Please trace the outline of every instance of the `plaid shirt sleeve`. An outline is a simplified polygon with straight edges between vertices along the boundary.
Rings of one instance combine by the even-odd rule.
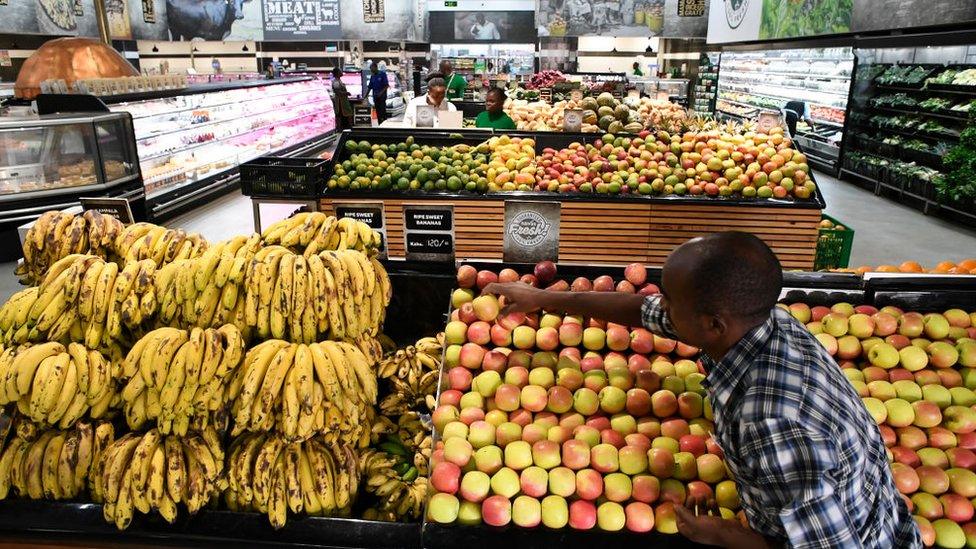
[[[862,547],[860,540],[830,479],[839,454],[830,441],[821,434],[804,428],[798,421],[780,418],[748,423],[743,428],[742,456],[746,456],[755,479],[763,485],[763,505],[775,509],[786,535],[787,546],[797,548],[849,548]]]
[[[661,295],[650,295],[645,298],[642,304],[641,311],[642,323],[645,328],[655,334],[672,339],[679,339],[665,310],[660,305]]]

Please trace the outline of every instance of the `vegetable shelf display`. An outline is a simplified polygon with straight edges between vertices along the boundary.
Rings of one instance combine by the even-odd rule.
[[[860,62],[854,84],[842,172],[864,187],[916,207],[926,213],[936,212],[968,224],[976,223],[976,204],[971,196],[947,184],[947,174],[961,168],[959,159],[969,157],[967,152],[950,153],[960,149],[960,137],[971,123],[971,111],[976,104],[976,84],[972,77],[974,71],[969,65],[908,63],[904,64],[872,63],[884,50],[858,50]]]

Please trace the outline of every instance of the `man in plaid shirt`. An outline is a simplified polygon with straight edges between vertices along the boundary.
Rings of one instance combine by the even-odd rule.
[[[782,268],[772,251],[761,240],[747,233],[729,232],[691,240],[673,251],[662,270],[662,295],[646,297],[621,293],[547,292],[520,283],[491,285],[485,290],[505,296],[507,310],[524,311],[543,309],[599,318],[630,326],[642,324],[653,332],[700,347],[715,424],[715,436],[739,490],[752,531],[733,521],[698,515],[683,507],[676,507],[679,531],[693,541],[727,547],[874,548],[921,547],[920,535],[907,507],[895,488],[880,433],[857,394],[830,355],[808,331],[787,312],[775,307],[782,287]]]

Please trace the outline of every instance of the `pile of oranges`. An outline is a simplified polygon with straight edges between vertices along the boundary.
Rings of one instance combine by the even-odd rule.
[[[876,267],[866,266],[861,266],[856,268],[840,269],[836,269],[835,272],[846,272],[860,274],[871,272],[902,273],[956,274],[969,274],[976,275],[976,258],[968,258],[957,263],[950,261],[943,261],[939,263],[932,269],[927,269],[915,261],[906,261],[898,265],[880,265]]]

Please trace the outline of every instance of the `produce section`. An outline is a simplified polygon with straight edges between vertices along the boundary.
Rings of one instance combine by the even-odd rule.
[[[800,101],[806,103],[807,113],[811,124],[798,125],[796,138],[815,164],[833,173],[838,167],[848,97],[854,65],[854,57],[850,48],[824,48],[820,49],[772,50],[757,52],[722,52],[719,80],[717,112],[738,118],[759,116],[758,109],[782,110],[788,101]]]

